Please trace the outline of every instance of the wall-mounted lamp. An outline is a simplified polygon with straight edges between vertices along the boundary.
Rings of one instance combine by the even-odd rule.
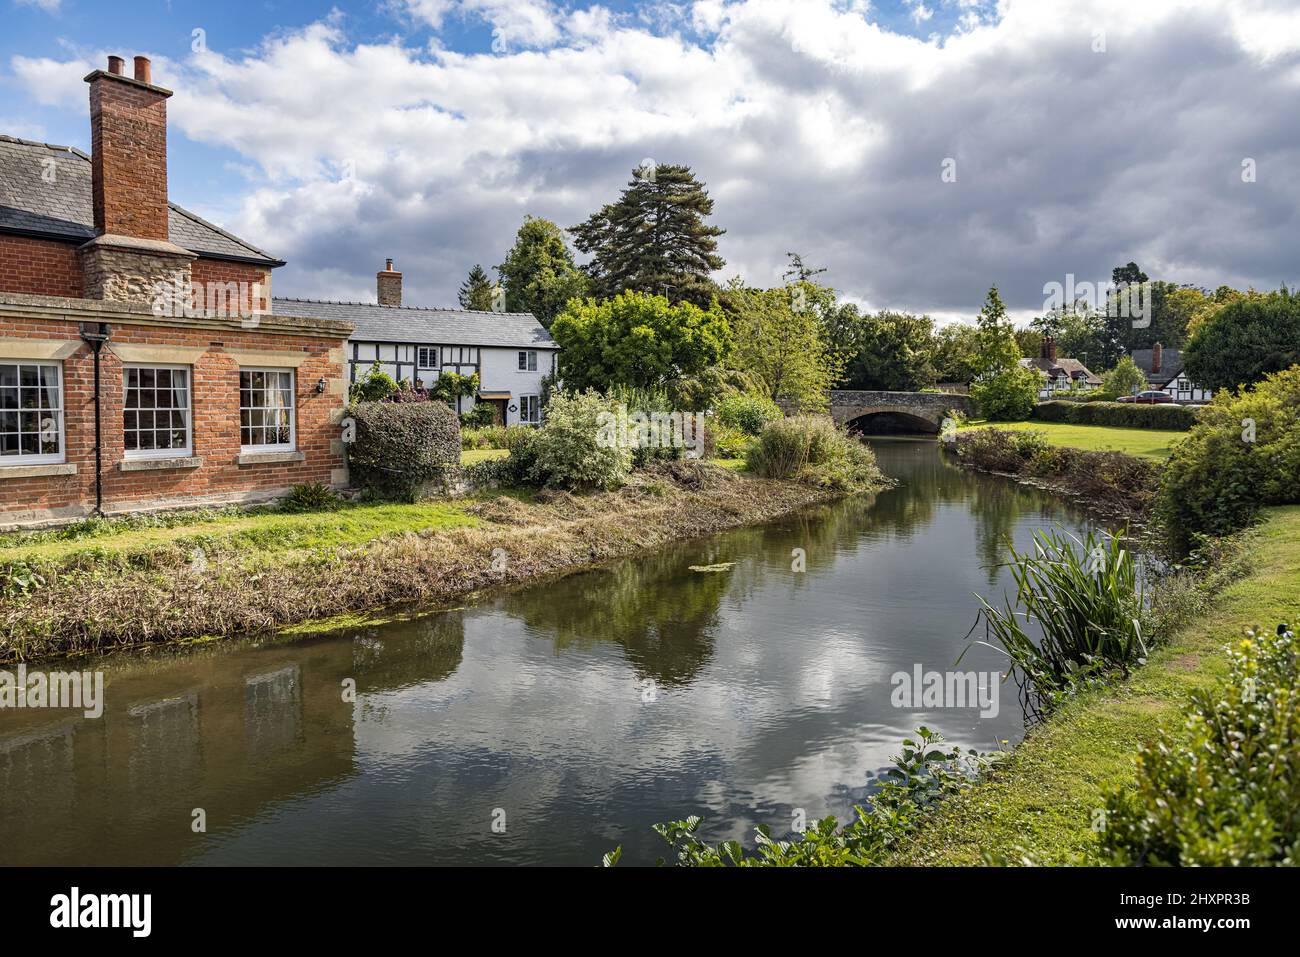
[[[326,379],[322,377],[318,381],[316,385],[316,392],[319,394],[324,394],[327,389],[327,383]]]

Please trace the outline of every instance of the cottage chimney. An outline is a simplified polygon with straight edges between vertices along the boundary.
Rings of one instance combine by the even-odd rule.
[[[1153,345],[1152,354],[1151,369],[1152,375],[1161,373],[1162,357],[1162,347],[1161,343],[1157,342]]]
[[[170,243],[167,179],[167,123],[166,102],[172,91],[152,85],[150,61],[141,55],[134,58],[134,78],[124,75],[122,57],[108,57],[108,70],[97,70],[84,77],[89,86],[91,128],[93,220],[97,237],[81,247],[84,296],[88,298],[152,303],[160,284],[188,283],[194,254]]]
[[[1057,358],[1057,345],[1053,336],[1045,336],[1042,341],[1040,352],[1040,358],[1045,359],[1054,364]]]
[[[402,306],[402,273],[393,269],[393,259],[388,258],[384,270],[377,273],[377,301],[380,306]]]

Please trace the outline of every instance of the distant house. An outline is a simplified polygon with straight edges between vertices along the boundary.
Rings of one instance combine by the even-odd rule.
[[[1059,393],[1091,391],[1101,385],[1101,378],[1093,373],[1079,360],[1071,358],[1058,358],[1056,341],[1050,336],[1044,338],[1039,358],[1021,358],[1019,365],[1039,372],[1044,380],[1038,396],[1043,399],[1049,399]]]
[[[1146,376],[1151,390],[1162,391],[1172,396],[1177,402],[1189,404],[1209,402],[1213,396],[1212,390],[1198,386],[1187,377],[1179,349],[1164,349],[1159,342],[1150,349],[1134,350],[1131,355],[1135,363]]]
[[[504,313],[404,306],[402,302],[402,275],[389,259],[377,276],[377,303],[360,303],[277,298],[272,302],[274,313],[350,323],[355,328],[345,350],[348,382],[356,382],[378,362],[380,369],[399,381],[406,381],[417,387],[432,387],[443,372],[480,376],[476,397],[458,399],[458,413],[468,412],[479,402],[491,403],[497,424],[540,424],[542,379],[555,371],[559,346],[531,313]]]

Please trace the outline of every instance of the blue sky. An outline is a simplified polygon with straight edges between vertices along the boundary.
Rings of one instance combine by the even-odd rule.
[[[1290,0],[897,0],[687,0],[649,3],[540,0],[386,0],[370,3],[0,0],[0,132],[86,147],[89,135],[83,74],[110,53],[153,56],[156,80],[177,90],[169,105],[171,197],[290,262],[275,274],[278,294],[359,298],[373,295],[373,271],[391,254],[407,274],[408,298],[446,305],[470,265],[499,263],[525,213],[571,225],[614,196],[641,159],[689,163],[711,187],[727,265],[719,277],[778,282],[786,250],[798,249],[847,295],[871,307],[905,308],[947,319],[970,317],[995,281],[1019,315],[1037,312],[1044,283],[1104,279],[1114,264],[1136,258],[1151,275],[1204,285],[1294,282],[1300,158],[1293,108],[1300,83],[1300,12]],[[957,182],[940,182],[940,164],[952,159]],[[1259,172],[1249,185],[1239,175],[1247,158]],[[194,30],[203,29],[206,50],[194,50]]]

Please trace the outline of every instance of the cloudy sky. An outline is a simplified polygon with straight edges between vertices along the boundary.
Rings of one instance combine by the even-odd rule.
[[[1300,278],[1300,5],[1293,0],[709,0],[635,3],[556,0],[428,0],[92,3],[87,0],[0,0],[0,132],[88,148],[87,92],[81,77],[111,54],[151,56],[155,81],[171,88],[171,197],[290,262],[275,274],[277,295],[373,300],[375,271],[389,255],[405,273],[408,303],[450,305],[469,266],[498,264],[526,212],[572,226],[615,195],[643,160],[690,164],[711,190],[727,265],[718,277],[777,284],[790,249],[828,270],[826,280],[862,304],[970,319],[993,282],[1022,320],[1042,310],[1044,283],[1106,280],[1113,265],[1135,259],[1151,276],[1207,286],[1271,287]]]

